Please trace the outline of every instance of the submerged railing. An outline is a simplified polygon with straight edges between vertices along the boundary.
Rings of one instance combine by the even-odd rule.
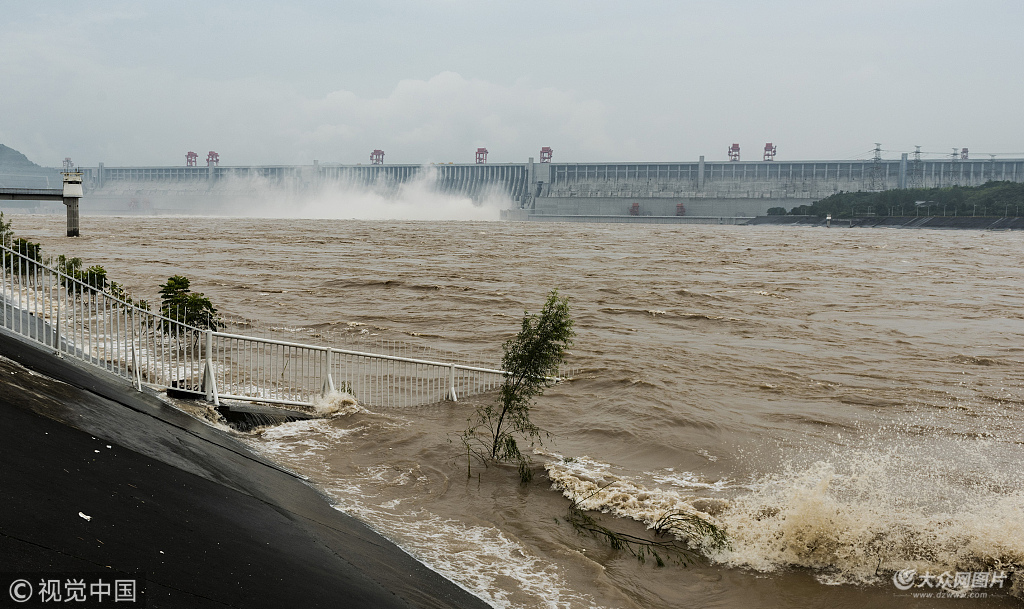
[[[310,407],[319,397],[331,391],[348,392],[364,405],[378,407],[415,406],[497,390],[505,373],[496,369],[248,336],[198,328],[138,306],[105,281],[81,271],[65,271],[40,262],[38,250],[17,242],[0,244],[0,302],[3,328],[53,349],[58,355],[79,360],[129,380],[139,389],[145,384],[201,395],[218,405],[224,399]]]

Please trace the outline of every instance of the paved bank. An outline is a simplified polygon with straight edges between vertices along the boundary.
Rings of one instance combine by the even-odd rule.
[[[0,440],[3,462],[0,472],[0,571],[145,572],[149,607],[452,607],[483,608],[487,605],[429,569],[355,519],[331,508],[324,497],[297,477],[256,454],[228,434],[212,428],[109,375],[60,358],[0,330]]]

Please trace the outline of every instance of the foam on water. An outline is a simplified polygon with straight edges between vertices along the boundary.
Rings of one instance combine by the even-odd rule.
[[[722,498],[684,494],[674,489],[665,489],[648,486],[634,477],[612,473],[613,466],[584,456],[569,458],[562,458],[544,464],[553,488],[585,510],[598,511],[642,522],[650,528],[667,514],[671,512],[681,512],[696,515],[715,524],[710,514],[718,513],[728,506],[728,501]],[[729,481],[722,480],[713,482],[700,480],[693,474],[687,472],[680,476],[656,476],[674,487],[682,485],[691,490],[716,491],[731,487]],[[710,540],[699,539],[689,539],[690,545],[701,546]],[[548,452],[546,456],[558,456]],[[687,484],[687,479],[694,483]]]
[[[938,444],[931,454],[921,445],[885,443],[887,448],[834,448],[831,458],[802,465],[790,464],[780,473],[766,476],[752,484],[739,485],[727,480],[709,481],[689,472],[647,472],[645,476],[669,489],[647,486],[636,477],[616,475],[614,466],[587,457],[559,458],[544,465],[554,487],[583,508],[643,522],[650,526],[669,511],[700,512],[726,532],[731,544],[717,549],[693,539],[712,563],[767,572],[793,567],[812,568],[822,583],[882,584],[893,572],[911,568],[922,572],[1006,570],[1009,574],[1024,567],[1024,488],[1017,470],[1003,470],[990,460],[997,443],[963,440]],[[1023,595],[1022,581],[1016,576],[1013,593]]]
[[[335,486],[327,489],[331,496],[338,500],[337,508],[362,520],[437,572],[496,607],[502,608],[521,607],[555,608],[566,607],[595,607],[599,606],[585,593],[571,590],[556,564],[532,554],[521,543],[495,527],[469,525],[460,521],[442,518],[421,509],[405,513],[397,512],[401,502],[393,500],[374,506],[369,502],[362,485],[355,484],[350,486]]]
[[[849,451],[842,459],[816,462],[801,468],[788,467],[783,473],[763,478],[755,491],[734,498],[729,508],[718,516],[733,544],[709,556],[716,562],[768,572],[793,565],[820,570],[834,581],[874,584],[883,575],[902,569],[937,572],[1000,569],[1011,571],[1024,565],[1024,491],[979,478],[970,487],[957,489],[937,471],[934,476],[917,469],[920,479],[914,480],[898,452]]]
[[[341,416],[358,413],[367,413],[368,411],[359,404],[355,397],[346,392],[332,391],[325,395],[316,397],[313,402],[313,407],[316,412],[323,416]]]
[[[330,471],[330,457],[361,434],[391,427],[406,427],[407,421],[359,409],[337,415],[338,419],[315,419],[284,424],[265,430],[249,443],[280,463],[306,471],[316,471],[323,490],[333,499],[336,508],[358,518],[434,570],[497,608],[530,607],[554,609],[564,607],[599,607],[594,599],[585,592],[572,590],[556,563],[536,555],[510,534],[494,526],[481,526],[439,516],[399,498],[386,498],[384,493],[396,487],[412,487],[409,492],[417,493],[430,488],[431,480],[415,463],[387,463],[355,468],[355,472],[344,475]],[[348,428],[339,427],[334,422],[354,414],[367,414],[373,419]]]

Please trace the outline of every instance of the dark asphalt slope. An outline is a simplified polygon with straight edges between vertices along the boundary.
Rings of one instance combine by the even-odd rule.
[[[0,331],[0,362],[0,572],[112,570],[145,573],[149,607],[483,607],[487,605],[430,570],[356,520],[330,507],[318,492],[288,472],[263,459],[236,440],[113,378],[88,371]]]

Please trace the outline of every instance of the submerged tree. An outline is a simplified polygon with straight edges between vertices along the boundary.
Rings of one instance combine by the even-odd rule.
[[[190,291],[190,279],[180,275],[176,275],[169,278],[165,284],[161,284],[161,301],[160,314],[169,319],[200,329],[208,329],[216,331],[221,325],[216,309],[204,294]]]
[[[42,261],[41,247],[40,243],[32,242],[21,237],[17,237],[7,243],[7,247],[11,249],[15,253],[4,253],[5,265],[14,272],[23,275],[29,274],[35,270],[36,264]]]
[[[582,504],[614,483],[610,483],[593,491],[590,495],[572,501],[567,511],[566,521],[581,534],[587,534],[608,543],[612,549],[627,551],[642,563],[649,557],[654,559],[657,566],[665,566],[666,557],[682,566],[692,563],[698,558],[698,547],[702,546],[712,549],[719,549],[732,547],[724,530],[707,518],[693,511],[669,510],[649,526],[655,538],[637,536],[617,531],[603,525],[588,513]]]
[[[540,441],[542,430],[530,421],[530,407],[534,398],[553,382],[575,335],[569,311],[568,298],[559,296],[556,289],[551,291],[541,313],[534,315],[525,312],[519,333],[503,345],[502,365],[506,375],[496,404],[492,403],[479,407],[470,419],[471,426],[463,433],[462,439],[468,454],[474,454],[484,462],[508,462],[517,464],[521,480],[525,483],[532,480],[531,459],[520,450],[517,439],[533,442]]]

